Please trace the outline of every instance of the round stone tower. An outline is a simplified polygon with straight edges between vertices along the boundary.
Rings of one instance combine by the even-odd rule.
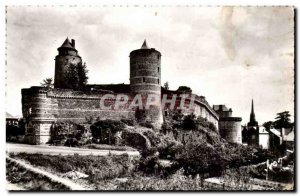
[[[137,109],[136,116],[138,121],[151,121],[155,125],[160,126],[163,121],[161,103],[161,53],[153,48],[149,48],[145,39],[141,49],[133,50],[130,54],[130,82],[131,92],[132,96],[141,95],[143,102],[143,109]],[[148,99],[153,101],[151,105],[147,108],[146,103]],[[156,103],[154,101],[156,98]]]
[[[66,77],[66,72],[70,64],[78,65],[76,64],[81,63],[82,63],[82,59],[81,58],[78,54],[78,52],[75,48],[75,41],[73,38],[71,43],[68,38],[64,41],[64,43],[56,50],[58,50],[58,54],[55,59],[55,71],[54,88],[63,88],[67,89],[71,88],[71,85],[67,83],[65,79]]]

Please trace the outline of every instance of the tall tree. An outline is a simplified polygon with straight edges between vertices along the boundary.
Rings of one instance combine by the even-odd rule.
[[[78,86],[79,90],[83,90],[85,87],[87,83],[88,77],[87,75],[88,71],[86,65],[86,63],[82,64],[83,63],[79,63],[77,66],[78,82]]]
[[[69,64],[65,73],[65,83],[66,83],[68,88],[73,89],[78,89],[79,77],[78,78],[77,65],[75,64]]]
[[[274,123],[272,121],[268,121],[268,122],[263,123],[263,126],[268,130],[270,130]]]
[[[51,78],[46,78],[46,80],[45,78],[41,84],[40,82],[41,86],[48,88],[53,88],[53,79]]]
[[[69,64],[65,73],[65,83],[67,84],[66,86],[71,89],[78,90],[82,90],[84,89],[86,84],[87,84],[87,78],[88,80],[87,73],[88,71],[85,63],[83,64],[81,63],[75,64],[71,63],[73,64]]]
[[[289,111],[285,111],[283,112],[277,113],[277,115],[275,119],[277,120],[274,121],[275,127],[276,128],[280,129],[283,128],[287,128],[291,127],[292,124],[291,123]]]

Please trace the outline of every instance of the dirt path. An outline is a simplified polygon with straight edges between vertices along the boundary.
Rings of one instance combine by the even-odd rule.
[[[64,155],[62,156],[70,155],[74,155],[75,153],[79,155],[87,155],[102,156],[106,156],[109,154],[119,155],[123,154],[127,154],[130,156],[138,156],[140,155],[138,151],[123,151],[111,150],[107,150],[89,149],[72,147],[58,146],[38,145],[32,145],[13,143],[6,143],[6,150],[9,154],[10,152],[19,153],[23,152],[28,153],[37,153],[51,155]]]
[[[11,158],[7,156],[6,159],[7,159],[18,164],[23,167],[30,171],[35,173],[40,174],[58,183],[60,183],[66,186],[72,190],[87,190],[87,188],[83,187],[80,185],[75,183],[68,179],[63,178],[48,172],[32,166],[28,164],[23,161]]]

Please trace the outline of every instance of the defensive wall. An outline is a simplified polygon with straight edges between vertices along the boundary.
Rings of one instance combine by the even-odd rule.
[[[46,143],[50,138],[50,130],[53,123],[67,122],[71,122],[79,124],[86,124],[90,118],[102,120],[107,119],[117,120],[126,119],[136,119],[136,111],[128,108],[132,100],[129,94],[123,94],[129,96],[129,100],[128,103],[117,108],[114,107],[116,100],[115,98],[105,98],[104,103],[106,107],[112,106],[111,109],[102,109],[100,106],[100,101],[104,95],[111,94],[117,97],[118,94],[108,90],[103,90],[77,91],[65,89],[52,89],[40,87],[33,87],[26,89],[22,89],[22,108],[23,116],[26,122],[26,139],[28,143],[37,144]],[[190,103],[190,99],[185,99],[185,109],[179,109],[184,114],[193,113],[197,116],[200,116],[215,124],[218,128],[218,116],[208,104],[204,97],[199,96],[195,96],[194,106],[188,110],[188,106]],[[181,100],[178,94],[174,110],[179,110],[178,106],[179,106]],[[167,103],[166,105],[165,111],[172,112]],[[173,96],[172,92],[168,92],[168,100]]]

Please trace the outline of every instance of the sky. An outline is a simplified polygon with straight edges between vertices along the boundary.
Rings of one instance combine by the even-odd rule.
[[[44,78],[54,77],[54,59],[57,54],[57,49],[64,41],[68,37],[76,40],[76,47],[87,66],[90,85],[91,84],[129,83],[129,53],[133,50],[140,48],[145,38],[150,47],[162,52],[161,70],[162,74],[162,83],[168,81],[170,89],[174,90],[183,85],[191,87],[194,93],[205,96],[210,105],[219,104],[224,104],[233,110],[233,116],[242,117],[244,124],[248,122],[251,109],[251,100],[254,99],[254,106],[257,121],[261,124],[267,121],[274,120],[277,112],[290,111],[293,119],[294,109],[294,13],[292,7],[158,7],[129,7],[97,6],[7,6],[6,43],[6,111],[13,115],[22,115],[21,96],[21,89],[39,85]]]

